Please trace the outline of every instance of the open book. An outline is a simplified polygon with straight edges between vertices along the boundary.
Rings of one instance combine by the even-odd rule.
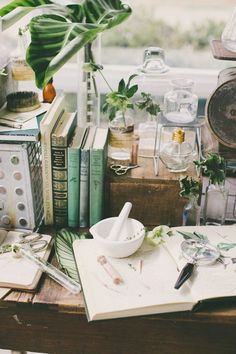
[[[133,255],[127,258],[119,259],[106,257],[109,263],[120,275],[123,280],[120,284],[114,284],[113,280],[97,260],[98,256],[103,255],[103,251],[99,248],[94,240],[74,240],[73,249],[85,299],[88,321],[123,317],[192,310],[196,305],[205,300],[226,297],[236,296],[236,263],[236,226],[197,226],[195,227],[180,227],[172,229],[172,236],[166,238],[164,243],[157,246],[152,246],[145,241],[139,250]],[[213,245],[220,245],[222,262],[217,261],[210,265],[200,266],[195,267],[194,273],[177,291],[174,287],[181,270],[188,261],[183,257],[180,246],[185,239],[178,231],[196,232],[206,236]]]

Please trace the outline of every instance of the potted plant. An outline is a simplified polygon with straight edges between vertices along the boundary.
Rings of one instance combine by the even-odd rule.
[[[225,187],[225,179],[226,175],[225,170],[225,161],[223,157],[219,155],[214,153],[210,153],[207,158],[201,161],[194,161],[195,165],[203,169],[204,174],[209,177],[209,183],[207,187],[206,186],[205,199],[203,213],[203,220],[204,224],[210,224],[219,225],[224,224],[225,220],[227,205],[228,195],[228,191]]]
[[[3,29],[7,27],[14,19],[14,17],[18,18],[35,9],[43,9],[44,13],[33,17],[28,26],[31,36],[31,42],[27,50],[26,57],[28,63],[35,72],[35,78],[37,87],[43,89],[56,72],[81,49],[85,47],[87,44],[91,45],[100,33],[122,23],[131,13],[131,8],[127,5],[123,4],[121,0],[105,0],[101,1],[87,0],[79,1],[63,0],[63,6],[61,0],[14,0],[0,9],[0,17],[2,17]],[[90,56],[92,51],[88,51]]]
[[[179,195],[187,199],[187,203],[184,205],[182,217],[182,226],[200,225],[200,216],[201,208],[199,204],[201,193],[202,188],[202,184],[200,179],[195,179],[189,176],[185,176],[181,178],[180,178],[179,182],[181,190],[180,189]]]

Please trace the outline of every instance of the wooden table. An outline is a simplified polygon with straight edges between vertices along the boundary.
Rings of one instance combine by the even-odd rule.
[[[229,304],[224,307],[204,310],[193,313],[175,313],[101,321],[88,323],[86,318],[82,294],[72,295],[46,276],[43,276],[37,293],[33,294],[23,292],[11,291],[4,300],[0,300],[0,348],[9,349],[34,351],[46,353],[71,354],[170,354],[174,353],[183,354],[227,354],[236,352],[236,305]]]

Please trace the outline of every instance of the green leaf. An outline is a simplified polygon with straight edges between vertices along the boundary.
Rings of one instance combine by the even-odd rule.
[[[228,251],[233,248],[236,247],[236,243],[220,243],[217,245],[219,249],[224,251]]]
[[[120,92],[122,94],[126,93],[125,92],[126,87],[124,79],[121,79],[118,86],[118,92]]]
[[[127,91],[129,88],[129,86],[131,82],[133,79],[134,78],[138,76],[137,74],[133,74],[129,77],[126,87]]]
[[[202,240],[206,241],[209,239],[204,235],[200,234],[196,232],[192,233],[188,232],[178,231],[176,231],[184,237],[184,239],[192,239],[196,241]]]
[[[43,88],[52,76],[74,55],[87,44],[93,42],[98,34],[123,22],[131,13],[131,8],[123,3],[119,0],[85,0],[79,4],[75,1],[64,1],[65,6],[58,7],[58,14],[55,10],[53,14],[48,14],[34,17],[31,21],[29,27],[31,35],[31,42],[26,57],[27,61],[34,71],[36,78],[36,84],[39,88]],[[52,1],[15,0],[9,5],[0,9],[0,16],[4,16],[19,6],[28,7],[29,10],[42,5],[52,5]],[[48,10],[51,11],[51,6],[47,6]]]
[[[84,233],[78,233],[70,231],[66,229],[61,229],[61,230],[57,232],[54,245],[55,245],[55,251],[58,262],[61,267],[66,273],[68,275],[72,278],[77,281],[79,280],[73,253],[73,247],[72,247],[74,240],[78,239],[91,238],[90,234]]]
[[[126,95],[129,99],[130,98],[133,97],[135,93],[136,93],[138,89],[138,85],[134,85],[128,89]]]
[[[214,184],[219,183],[219,184],[224,182],[225,178],[225,161],[223,157],[217,154],[211,153],[210,153],[206,159],[198,161],[193,161],[195,165],[202,168],[204,173],[209,177],[210,183]]]
[[[195,179],[189,176],[185,176],[179,179],[180,189],[181,187],[179,194],[181,197],[190,198],[193,196],[198,197],[200,197],[199,196],[201,189],[201,180],[199,179]]]

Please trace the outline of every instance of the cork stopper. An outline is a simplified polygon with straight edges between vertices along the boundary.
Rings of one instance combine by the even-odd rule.
[[[177,129],[175,129],[172,136],[172,140],[176,142],[181,144],[182,143],[184,142],[185,138],[185,131],[183,129],[179,128]]]

